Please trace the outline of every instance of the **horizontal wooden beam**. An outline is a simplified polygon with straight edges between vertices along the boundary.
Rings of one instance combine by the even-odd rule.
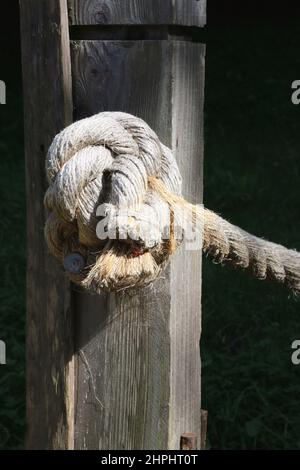
[[[69,10],[69,19],[71,25],[132,25],[178,25],[203,27],[206,22],[206,0],[68,0]]]

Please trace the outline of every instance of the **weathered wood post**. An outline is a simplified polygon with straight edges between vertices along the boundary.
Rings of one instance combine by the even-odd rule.
[[[73,119],[78,119],[105,110],[130,112],[146,120],[164,143],[173,148],[184,180],[184,195],[194,202],[202,202],[204,58],[204,46],[191,41],[192,28],[205,25],[205,0],[29,0],[21,0],[28,205],[28,317],[27,392],[28,448],[125,449],[179,449],[181,434],[195,433],[200,443],[200,362],[199,345],[201,322],[201,250],[191,252],[183,250],[175,256],[165,274],[153,286],[134,292],[96,296],[73,289],[69,297],[70,289],[55,261],[49,258],[43,239],[44,158],[48,145],[55,134]]]

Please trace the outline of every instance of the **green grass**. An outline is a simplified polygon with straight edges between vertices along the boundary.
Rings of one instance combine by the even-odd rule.
[[[6,65],[1,70],[1,79],[5,80],[7,88],[7,105],[0,105],[0,267],[0,339],[6,341],[7,351],[7,365],[0,367],[0,449],[15,449],[24,447],[25,411],[25,258],[26,254],[25,179],[23,145],[23,132],[20,77],[20,70],[15,63],[18,58],[17,50],[7,50],[3,48],[0,55],[1,63]]]
[[[288,28],[280,27],[208,28],[204,35],[207,42],[206,104],[205,113],[205,204],[233,222],[258,235],[300,249],[300,234],[299,207],[300,139],[299,130],[300,108],[291,104],[290,82],[299,78],[300,62],[299,50],[300,24]],[[291,364],[291,344],[294,339],[300,339],[300,305],[282,287],[253,279],[246,274],[215,265],[205,259],[203,271],[203,332],[202,341],[203,377],[203,407],[209,411],[208,439],[210,448],[235,449],[255,448],[283,449],[300,448],[300,412],[298,403],[300,394],[300,368]],[[0,366],[0,449],[15,449],[24,447],[25,413],[25,260],[26,256],[24,166],[19,58],[15,51],[2,48],[0,54],[1,64],[6,64],[5,73],[0,78],[6,80],[8,88],[8,105],[0,107],[0,240],[0,338],[7,342],[7,366]]]
[[[291,84],[300,69],[300,57],[297,51],[300,37],[298,24],[290,27],[222,28],[207,31],[207,65],[205,127],[206,141],[205,164],[205,204],[233,222],[259,236],[300,249],[300,230],[299,209],[300,137],[299,130],[300,108],[291,104]],[[300,384],[300,369],[291,364],[291,342],[300,337],[300,304],[283,287],[252,279],[246,274],[215,265],[205,259],[203,278],[203,325],[202,348],[203,372],[203,407],[209,411],[209,447],[227,449],[281,449],[300,448],[300,417],[299,406]]]

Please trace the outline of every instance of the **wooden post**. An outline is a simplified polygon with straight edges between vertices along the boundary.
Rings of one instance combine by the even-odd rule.
[[[33,449],[71,448],[73,444],[73,388],[74,384],[73,369],[73,346],[72,319],[70,309],[70,289],[59,266],[48,254],[44,240],[43,228],[45,220],[43,198],[46,187],[45,168],[45,154],[54,135],[65,126],[72,122],[72,91],[67,6],[64,0],[44,1],[36,0],[20,0],[22,46],[25,138],[27,193],[27,367],[27,447]]]
[[[150,287],[134,292],[96,296],[73,289],[71,302],[74,322],[66,312],[66,293],[54,262],[48,259],[42,239],[43,213],[42,209],[43,177],[42,168],[46,147],[56,131],[67,123],[71,100],[70,95],[69,53],[70,49],[73,86],[74,120],[105,110],[130,112],[146,120],[165,144],[173,148],[184,180],[184,195],[194,202],[202,202],[204,53],[204,46],[190,41],[191,26],[198,27],[205,23],[205,0],[68,0],[71,41],[69,49],[65,0],[21,0],[24,76],[25,114],[28,124],[26,129],[29,202],[37,212],[29,212],[28,242],[35,265],[35,275],[32,281],[32,261],[29,256],[28,332],[28,387],[31,397],[28,403],[29,447],[42,448],[112,449],[179,449],[181,434],[194,433],[200,443],[201,429],[200,362],[199,345],[201,322],[201,250],[191,252],[183,250],[175,256],[165,274]],[[46,430],[50,421],[55,436],[62,436],[60,441]],[[46,391],[43,384],[56,384],[57,389]],[[76,372],[72,373],[72,347]],[[32,48],[35,60],[31,65],[29,59]],[[34,232],[34,224],[39,226],[38,235]],[[33,253],[34,246],[39,246],[39,253]],[[44,421],[45,412],[50,418]]]

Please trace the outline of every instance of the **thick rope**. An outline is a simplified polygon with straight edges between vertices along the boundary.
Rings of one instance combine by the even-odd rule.
[[[119,290],[147,285],[158,277],[175,251],[186,237],[188,229],[202,237],[203,250],[216,261],[249,270],[259,279],[273,279],[287,286],[296,293],[300,292],[300,253],[253,236],[226,221],[211,211],[188,203],[181,195],[181,176],[172,152],[160,142],[157,136],[143,120],[124,113],[101,113],[71,125],[55,137],[47,155],[46,168],[49,185],[45,198],[45,205],[49,214],[45,228],[46,241],[52,254],[65,266],[67,273],[72,281],[97,292]]]
[[[290,250],[282,246],[254,236],[225,220],[213,212],[202,207],[197,207],[195,213],[195,206],[187,202],[182,198],[175,197],[165,189],[161,183],[157,180],[152,180],[151,185],[160,194],[174,206],[181,205],[185,208],[186,213],[195,214],[199,219],[203,225],[204,229],[203,240],[203,251],[216,261],[222,263],[228,263],[234,267],[248,270],[256,277],[261,280],[269,279],[277,281],[285,285],[296,293],[300,293],[300,253],[294,250]]]

